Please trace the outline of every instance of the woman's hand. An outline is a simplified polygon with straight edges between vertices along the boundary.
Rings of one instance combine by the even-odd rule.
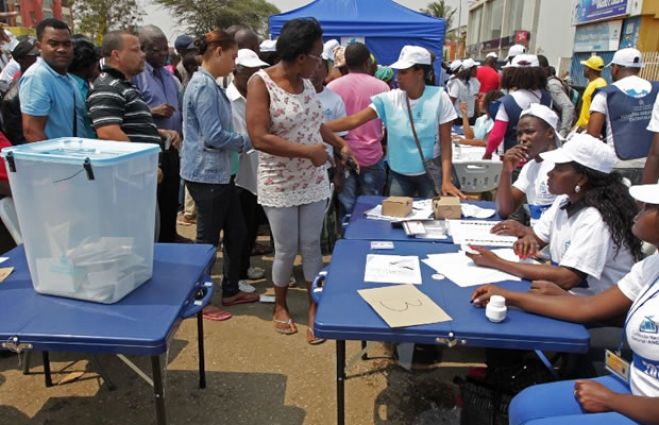
[[[329,156],[325,148],[325,145],[321,143],[322,144],[317,144],[308,146],[307,158],[312,161],[312,164],[317,167],[321,166],[330,160]]]
[[[475,290],[472,294],[471,298],[471,302],[476,306],[480,307],[484,307],[488,303],[491,296],[495,295],[499,295],[503,296],[507,298],[507,291],[497,286],[490,284],[481,286]]]
[[[584,410],[594,413],[606,412],[611,410],[608,403],[616,394],[601,384],[597,382],[589,380],[577,380],[575,384],[574,395]]]
[[[461,199],[466,199],[466,196],[451,182],[447,181],[443,181],[441,187],[441,195],[444,196],[455,196]]]
[[[496,224],[496,225],[491,228],[491,233],[499,235],[511,236],[515,236],[520,238],[528,234],[530,229],[522,224],[514,220],[506,220]]]
[[[515,170],[520,163],[528,161],[528,148],[524,145],[517,145],[508,150],[504,155],[503,162],[503,168],[509,172]]]
[[[462,116],[468,116],[468,104],[465,102],[460,102],[459,106]]]
[[[568,291],[566,291],[556,284],[550,281],[544,280],[534,280],[531,284],[529,291],[530,292],[545,295],[566,295]]]
[[[491,160],[492,158],[492,153],[487,153],[487,152],[483,155],[482,159],[485,160]]]
[[[537,240],[533,234],[527,234],[517,240],[513,245],[513,250],[516,255],[521,259],[525,259],[538,253],[540,249],[540,247]]]
[[[472,253],[466,252],[466,255],[478,266],[492,268],[497,268],[497,266],[502,259],[496,255],[486,248],[474,246],[470,246],[469,248],[477,253]]]
[[[359,164],[352,150],[348,144],[344,142],[344,144],[340,151],[341,159],[342,164],[346,167],[348,160],[351,160],[354,165],[356,174],[359,174],[360,168]]]

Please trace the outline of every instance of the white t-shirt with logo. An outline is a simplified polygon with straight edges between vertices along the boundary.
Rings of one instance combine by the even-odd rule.
[[[562,195],[557,197],[551,207],[544,213],[533,227],[534,233],[543,241],[548,244],[551,260],[561,266],[578,270],[587,275],[586,279],[587,287],[576,287],[571,290],[572,293],[583,295],[593,295],[603,291],[619,282],[621,278],[627,274],[634,263],[633,256],[624,244],[618,250],[612,239],[609,229],[598,210],[593,207],[585,207],[574,213],[569,217],[567,211],[562,207],[568,203],[568,195]]]
[[[452,78],[447,83],[447,93],[451,98],[455,98],[454,107],[457,115],[460,117],[462,116],[460,107],[460,103],[463,102],[467,103],[467,114],[470,119],[474,116],[475,110],[476,97],[480,88],[480,82],[475,78],[470,78],[469,82],[465,84],[465,81],[458,78]]]
[[[653,107],[652,116],[647,128],[647,130],[655,133],[659,133],[659,96],[657,96]]]
[[[636,395],[650,397],[659,397],[659,254],[655,254],[634,265],[630,272],[618,283],[618,287],[623,294],[633,302],[627,318],[626,335],[627,341],[635,356],[630,373],[630,382],[632,393]]]
[[[645,96],[652,91],[652,86],[650,82],[637,76],[629,76],[612,83],[623,92],[633,97],[637,98]],[[590,113],[597,112],[604,114],[606,117],[606,128],[611,129],[611,125],[608,114],[607,95],[601,91],[596,93],[592,100],[590,108]],[[639,158],[630,160],[619,160],[616,165],[617,168],[643,168],[647,158]],[[609,130],[606,133],[606,143],[613,148],[613,141],[612,132]]]
[[[554,168],[554,163],[546,160],[540,161],[532,159],[523,166],[517,179],[513,184],[514,187],[525,193],[527,204],[533,205],[544,206],[553,204],[554,200],[556,199],[556,195],[549,193],[547,182],[548,178],[547,174]]]

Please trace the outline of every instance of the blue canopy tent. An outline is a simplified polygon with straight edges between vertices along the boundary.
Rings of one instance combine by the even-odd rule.
[[[282,14],[269,16],[269,30],[271,38],[276,38],[287,21],[297,18],[313,17],[321,23],[325,40],[344,37],[363,37],[366,44],[380,64],[387,65],[396,61],[403,46],[407,44],[422,46],[433,52],[437,58],[434,65],[438,78],[441,71],[441,63],[445,32],[445,23],[443,19],[431,17],[414,11],[390,0],[315,0],[309,4]]]

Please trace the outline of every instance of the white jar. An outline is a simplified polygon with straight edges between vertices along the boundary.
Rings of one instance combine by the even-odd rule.
[[[502,322],[506,318],[507,308],[505,304],[505,297],[498,295],[494,295],[490,297],[489,302],[486,307],[485,315],[490,321],[495,323]]]

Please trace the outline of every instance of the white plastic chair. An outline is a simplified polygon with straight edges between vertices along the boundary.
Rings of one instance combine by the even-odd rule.
[[[453,162],[460,185],[461,191],[469,193],[481,193],[490,191],[497,188],[502,168],[502,161],[479,160],[463,161],[458,160]]]
[[[5,226],[17,245],[22,244],[22,238],[16,211],[12,197],[5,197],[0,200],[0,218]]]

